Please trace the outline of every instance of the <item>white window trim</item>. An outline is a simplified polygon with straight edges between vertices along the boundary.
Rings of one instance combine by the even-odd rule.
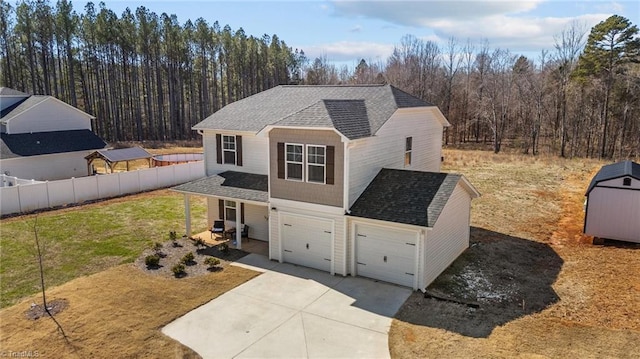
[[[327,174],[326,168],[327,156],[326,145],[305,145],[305,154],[304,159],[306,163],[305,166],[306,171],[305,172],[306,182],[316,184],[326,184],[326,180]],[[310,147],[319,148],[324,148],[324,164],[308,163],[308,150]],[[309,169],[310,166],[321,167],[323,168],[323,172],[324,174],[322,182],[318,181],[310,181],[308,177]]]
[[[304,144],[296,143],[285,143],[284,159],[285,161],[285,179],[291,181],[300,182],[304,182],[305,178],[305,168],[306,150]],[[288,161],[288,152],[287,150],[288,146],[298,146],[302,147],[302,162],[292,161]],[[301,172],[302,178],[298,179],[299,178],[289,178],[288,163],[297,164],[301,164],[302,168]]]
[[[237,165],[237,140],[235,135],[222,135],[222,163],[225,164],[233,165]],[[225,148],[225,138],[233,138],[234,149],[233,150]],[[226,158],[225,153],[227,152],[232,152],[233,154],[234,161],[235,162],[231,163],[226,162]]]
[[[412,157],[413,141],[413,137],[411,136],[407,136],[404,141],[405,147],[404,155],[403,159],[404,167],[411,167],[413,161]],[[407,140],[411,138],[411,149],[407,150]],[[407,153],[409,156],[409,162],[407,165]]]
[[[227,218],[227,209],[232,209],[235,211],[237,210],[236,203],[235,201],[224,200],[224,210],[225,220],[234,222],[236,221],[236,217],[234,214],[233,218]],[[235,214],[237,215],[237,211]]]

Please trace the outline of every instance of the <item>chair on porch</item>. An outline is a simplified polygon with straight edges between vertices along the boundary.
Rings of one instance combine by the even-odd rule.
[[[249,234],[248,236],[249,226],[245,224],[242,224],[241,235],[242,238],[247,238],[248,241],[249,239]]]
[[[225,231],[225,224],[224,220],[215,220],[212,227],[210,230],[211,232],[211,237],[212,239],[214,235],[219,235],[223,238]]]

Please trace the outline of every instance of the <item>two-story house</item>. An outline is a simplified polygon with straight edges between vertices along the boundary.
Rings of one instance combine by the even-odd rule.
[[[53,180],[86,176],[90,174],[84,157],[96,150],[107,148],[107,144],[92,131],[91,121],[94,117],[51,96],[31,95],[5,87],[0,87],[0,173],[22,179]]]
[[[203,136],[206,178],[178,186],[174,190],[185,194],[187,233],[191,233],[188,197],[195,195],[208,197],[208,223],[220,218],[235,228],[239,222],[250,226],[250,238],[269,241],[269,259],[312,267],[338,275],[360,275],[424,290],[469,244],[470,200],[480,195],[462,175],[440,173],[443,128],[449,124],[438,108],[389,85],[367,85],[363,86],[279,86],[228,105],[193,127]],[[241,244],[240,233],[236,240]]]

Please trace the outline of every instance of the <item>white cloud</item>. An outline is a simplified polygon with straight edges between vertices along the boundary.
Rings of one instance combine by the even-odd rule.
[[[362,31],[362,27],[361,25],[357,25],[355,26],[348,31],[355,33],[360,32]]]
[[[422,26],[433,20],[453,17],[462,21],[500,14],[513,14],[524,13],[536,8],[542,0],[530,1],[414,1],[393,0],[381,1],[346,1],[338,0],[332,2],[334,9],[334,14],[338,16],[359,17],[378,19],[405,26]]]
[[[562,16],[562,10],[558,10],[560,16],[535,16],[535,9],[545,1],[540,0],[528,1],[406,1],[398,0],[376,1],[371,2],[338,0],[332,2],[334,15],[339,16],[375,19],[399,26],[413,27],[432,31],[438,39],[458,38],[461,42],[469,39],[476,42],[487,38],[491,47],[507,48],[515,52],[536,52],[553,47],[555,37],[573,21],[584,23],[587,33],[592,26],[612,15],[604,12],[571,16]],[[621,5],[615,2],[609,2],[605,4],[612,10]]]
[[[340,41],[338,42],[307,46],[302,46],[308,59],[312,61],[316,58],[324,56],[330,61],[338,62],[353,61],[361,59],[377,61],[384,61],[390,56],[393,51],[394,45],[381,43],[369,42]]]

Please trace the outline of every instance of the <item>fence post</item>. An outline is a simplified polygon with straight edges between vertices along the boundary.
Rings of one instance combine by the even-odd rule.
[[[71,177],[72,186],[73,192],[74,204],[78,203],[76,195],[76,190],[75,185],[76,187],[75,181],[75,177]]]
[[[49,180],[48,180],[44,183],[46,183],[47,201],[47,207],[50,208],[52,207],[50,201],[50,195],[49,184]]]

